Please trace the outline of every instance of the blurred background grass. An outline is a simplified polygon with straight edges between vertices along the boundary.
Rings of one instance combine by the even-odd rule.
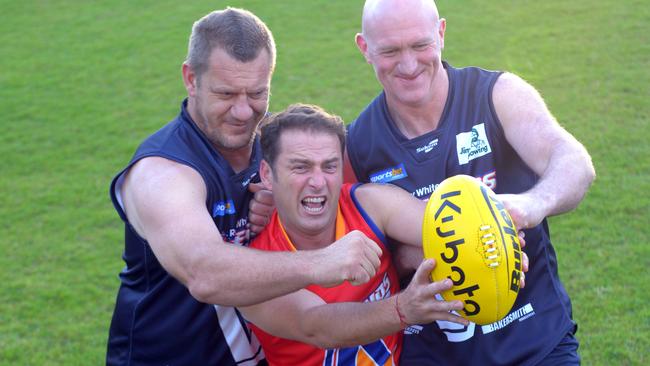
[[[353,36],[359,30],[362,1],[194,1],[187,5],[172,1],[0,1],[0,194],[0,365],[86,365],[103,363],[108,328],[122,266],[122,226],[108,198],[108,185],[113,175],[126,164],[140,141],[175,116],[184,95],[180,71],[192,22],[210,11],[228,5],[247,8],[264,20],[274,33],[278,48],[278,65],[273,81],[271,111],[299,101],[318,104],[350,121],[380,90],[372,70],[355,48]],[[551,219],[551,227],[560,265],[560,273],[573,301],[584,365],[642,365],[650,362],[650,276],[646,273],[650,263],[650,197],[650,125],[650,9],[646,1],[511,1],[439,0],[439,11],[448,20],[444,56],[454,67],[473,65],[515,72],[537,86],[558,120],[589,148],[599,176],[584,202],[575,212]]]

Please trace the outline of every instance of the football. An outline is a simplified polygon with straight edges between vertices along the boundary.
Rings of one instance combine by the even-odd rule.
[[[465,305],[459,315],[475,323],[482,325],[493,323],[505,317],[512,307],[519,291],[522,266],[522,254],[518,234],[513,221],[503,205],[496,197],[493,191],[475,178],[465,175],[458,175],[446,179],[438,186],[428,201],[423,222],[423,245],[424,257],[435,259],[436,265],[430,276],[433,281],[439,281],[447,277],[453,281],[453,288],[440,294],[446,300],[461,300]]]

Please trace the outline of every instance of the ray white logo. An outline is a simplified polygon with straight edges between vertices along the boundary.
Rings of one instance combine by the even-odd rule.
[[[438,140],[437,138],[433,140],[432,140],[427,144],[423,146],[417,148],[416,151],[418,153],[423,153],[421,152],[428,153],[434,149],[438,144]]]
[[[397,166],[389,168],[373,173],[370,177],[370,181],[373,183],[385,183],[397,180],[404,178],[408,176],[403,163],[402,163]]]
[[[491,153],[491,148],[485,132],[485,127],[484,123],[482,123],[472,127],[472,131],[461,133],[456,135],[456,143],[458,159],[460,165],[463,165],[474,159]]]

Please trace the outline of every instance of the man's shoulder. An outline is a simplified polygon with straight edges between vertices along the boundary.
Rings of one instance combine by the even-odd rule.
[[[249,247],[256,249],[268,251],[291,251],[291,245],[285,240],[277,212],[278,211],[274,211],[269,222],[261,232],[250,241]]]
[[[353,134],[357,131],[364,131],[368,124],[374,123],[372,121],[376,119],[382,114],[384,106],[385,100],[384,92],[383,91],[378,95],[364,108],[353,122],[348,126],[348,130],[349,134]]]

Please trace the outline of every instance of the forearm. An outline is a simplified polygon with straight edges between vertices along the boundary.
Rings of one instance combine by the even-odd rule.
[[[369,343],[383,337],[400,331],[403,327],[396,309],[396,296],[379,301],[370,303],[340,303],[328,304],[312,308],[305,312],[300,325],[302,336],[301,341],[312,344],[320,348],[334,348],[345,347]]]
[[[196,258],[196,262],[191,266],[192,270],[187,285],[191,294],[200,301],[207,303],[234,306],[244,306],[259,303],[275,297],[296,291],[313,283],[313,268],[318,265],[315,252],[265,252],[253,249],[227,244],[221,244],[222,248],[217,249],[210,255],[206,255]]]
[[[524,194],[530,196],[536,204],[543,208],[543,217],[557,215],[572,210],[577,207],[586,194],[587,190],[595,178],[595,171],[589,155],[582,145],[575,141],[575,146],[568,146],[556,148],[550,158],[547,166],[536,185]]]

